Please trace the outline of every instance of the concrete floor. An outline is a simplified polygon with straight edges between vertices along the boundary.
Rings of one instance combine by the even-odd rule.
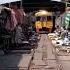
[[[0,70],[22,70],[20,69],[24,70],[28,70],[30,63],[32,59],[33,53],[34,53],[33,50],[30,54],[26,54],[22,53],[23,54],[20,53],[21,51],[20,52],[16,53],[18,52],[14,53],[10,53],[6,55],[1,55],[0,58]]]

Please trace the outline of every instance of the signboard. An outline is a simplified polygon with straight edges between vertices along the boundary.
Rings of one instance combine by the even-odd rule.
[[[11,3],[11,2],[22,1],[20,0],[0,0],[0,4]]]

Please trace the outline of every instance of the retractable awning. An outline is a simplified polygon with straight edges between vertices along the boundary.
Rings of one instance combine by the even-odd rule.
[[[0,6],[2,4],[14,2],[18,1],[22,1],[20,0],[0,0]]]

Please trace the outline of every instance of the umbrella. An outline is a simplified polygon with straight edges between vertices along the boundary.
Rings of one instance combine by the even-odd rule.
[[[0,5],[3,4],[14,2],[18,1],[22,1],[20,0],[0,0]]]

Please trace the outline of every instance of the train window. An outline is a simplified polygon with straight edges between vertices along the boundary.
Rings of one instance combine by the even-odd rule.
[[[41,21],[40,20],[41,17],[37,17],[37,19],[36,17],[37,21]]]
[[[43,21],[47,21],[47,18],[45,17],[41,17],[41,19],[39,20]]]
[[[53,18],[51,16],[47,16],[47,21],[49,21]]]

